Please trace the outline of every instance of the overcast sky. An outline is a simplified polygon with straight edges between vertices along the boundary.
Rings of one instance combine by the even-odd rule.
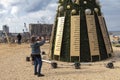
[[[24,24],[25,22],[27,26],[27,28],[29,23],[37,23],[39,21],[41,23],[54,23],[54,18],[56,13],[57,3],[58,0],[0,0],[0,30],[2,29],[2,25],[6,25],[5,24],[9,26],[10,28],[10,32],[22,32],[23,29],[25,29]],[[107,25],[108,29],[108,30],[112,31],[110,30],[115,30],[120,31],[120,24],[119,26],[120,20],[120,0],[100,0],[101,2],[102,7],[102,11],[106,20]]]

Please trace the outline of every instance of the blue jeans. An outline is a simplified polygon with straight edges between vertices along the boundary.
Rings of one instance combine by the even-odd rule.
[[[40,54],[39,56],[34,56],[34,73],[42,74],[41,73],[42,61]]]

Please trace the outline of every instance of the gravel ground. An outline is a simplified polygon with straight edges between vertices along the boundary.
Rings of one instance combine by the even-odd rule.
[[[14,44],[10,45],[4,44],[0,44],[0,80],[120,80],[120,48],[117,48],[113,47],[114,51],[114,56],[110,59],[103,61],[91,63],[91,65],[81,65],[81,69],[75,69],[74,66],[71,66],[71,63],[63,62],[57,62],[58,66],[58,68],[56,69],[51,68],[51,65],[47,63],[43,62],[42,71],[42,73],[46,76],[42,77],[38,77],[34,75],[33,74],[34,67],[33,66],[31,63],[31,60],[30,62],[26,62],[26,57],[30,55],[30,51],[29,44],[24,44],[20,45]],[[105,64],[109,62],[110,61],[115,61],[114,65],[115,67],[114,69],[110,69],[105,67]],[[49,44],[45,44],[42,48],[42,50],[44,50],[47,54],[49,51]]]

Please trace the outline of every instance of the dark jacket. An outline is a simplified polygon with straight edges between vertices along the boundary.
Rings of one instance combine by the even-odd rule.
[[[18,40],[21,40],[22,38],[22,37],[19,33],[17,36]]]
[[[40,46],[44,45],[45,41],[46,40],[41,40],[43,41],[32,43],[31,45],[32,51],[31,55],[39,55],[41,53]]]

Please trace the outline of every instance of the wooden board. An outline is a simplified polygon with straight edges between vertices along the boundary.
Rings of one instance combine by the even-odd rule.
[[[54,51],[54,55],[60,55],[61,47],[63,34],[64,24],[65,17],[58,17],[57,31],[56,34],[55,46]]]
[[[80,16],[71,16],[71,32],[70,36],[71,34],[70,43],[70,56],[80,56]]]
[[[105,27],[106,27],[104,21],[103,17],[102,16],[98,16],[99,21],[100,25],[100,26],[104,40],[106,49],[108,54],[110,54],[112,51],[110,43],[109,36],[107,33],[107,31]]]
[[[96,28],[94,15],[86,15],[87,26],[88,32],[89,42],[91,55],[92,56],[100,55],[99,48],[97,35]]]

